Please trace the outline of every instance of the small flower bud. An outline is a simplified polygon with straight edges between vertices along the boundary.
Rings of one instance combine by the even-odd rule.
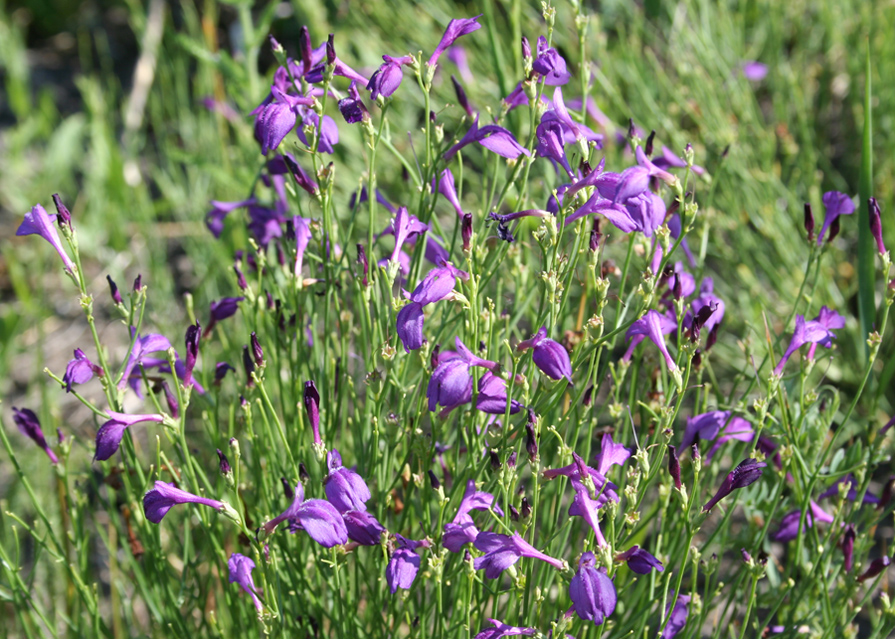
[[[303,482],[301,483],[306,483],[310,480],[310,476],[306,466],[303,462],[299,462],[299,479]]]
[[[432,469],[428,470],[428,475],[431,487],[435,490],[437,490],[441,487],[441,483]]]
[[[653,153],[653,149],[654,139],[656,134],[656,130],[652,130],[649,135],[645,144],[644,148],[644,152],[647,157],[651,157]]]
[[[872,197],[868,199],[869,220],[871,232],[876,242],[879,253],[883,255],[886,251],[883,240],[882,232],[880,207],[876,198]]]
[[[292,486],[290,481],[285,477],[281,477],[281,481],[283,488],[284,495],[286,499],[291,501],[294,497],[294,490]]]
[[[589,248],[592,253],[596,253],[599,249],[601,238],[602,240],[602,235],[600,231],[600,222],[598,217],[594,215],[593,227],[590,234]]]
[[[139,274],[138,275],[134,281],[133,286],[133,291],[136,292],[140,292],[142,288],[142,276],[143,275]]]
[[[674,446],[668,444],[667,448],[669,457],[668,462],[668,470],[674,482],[675,488],[681,489],[682,485],[681,480],[681,470],[679,460]]]
[[[366,253],[363,245],[359,243],[356,245],[357,251],[357,262],[361,267],[362,276],[361,281],[362,285],[366,288],[369,284],[368,279],[369,265]]]
[[[306,74],[312,67],[312,46],[310,34],[307,26],[303,25],[300,30],[299,35],[299,52],[302,63],[302,75]]]
[[[271,33],[268,37],[271,49],[274,54],[285,54],[285,50],[283,47]]]
[[[879,575],[891,564],[891,559],[887,556],[875,559],[872,561],[866,571],[860,575],[857,579],[858,582],[863,582],[869,579],[875,578]]]
[[[853,524],[848,524],[845,529],[843,536],[840,542],[840,547],[842,550],[844,557],[844,569],[846,573],[851,571],[853,564],[853,557],[854,545],[856,537],[856,530]]]
[[[247,385],[251,387],[254,383],[252,376],[255,370],[255,364],[249,350],[249,346],[244,346],[243,351],[243,362],[247,380]]]
[[[465,91],[461,83],[452,74],[451,78],[455,91],[457,97],[458,103],[464,110],[470,118],[474,118],[474,113],[468,99]]]
[[[121,305],[123,301],[121,294],[116,283],[112,279],[110,275],[107,275],[106,277],[110,287],[111,296],[113,301],[116,305]]]
[[[172,417],[177,418],[179,417],[179,404],[176,397],[165,380],[161,380],[158,385],[154,387],[157,393],[160,389],[164,393],[167,406]]]
[[[498,471],[501,467],[501,462],[498,455],[497,451],[493,449],[489,451],[490,463],[491,467],[493,471]]]
[[[895,476],[891,476],[884,486],[880,496],[880,500],[876,507],[878,511],[886,508],[891,501],[893,494],[893,489],[895,489]]]
[[[530,462],[534,462],[538,457],[538,447],[537,440],[534,429],[534,422],[530,414],[530,419],[526,424],[526,450],[528,454]]]
[[[511,503],[510,508],[510,514],[512,521],[517,522],[520,520],[520,514],[518,510]]]
[[[253,331],[251,334],[251,346],[255,365],[259,367],[263,367],[265,363],[263,350],[258,340],[255,332]]]
[[[828,243],[831,243],[835,237],[839,234],[840,230],[840,217],[842,216],[837,216],[832,222],[829,228],[829,234],[827,240]]]
[[[523,36],[521,41],[522,53],[524,59],[532,59],[532,52],[530,44],[527,37]]]
[[[506,463],[508,468],[515,469],[517,464],[517,454],[515,450],[509,456]]]
[[[232,474],[232,469],[228,459],[224,453],[220,449],[216,449],[216,452],[219,458],[219,469],[221,474],[225,477]]]
[[[747,564],[749,564],[752,562],[752,558],[748,551],[745,548],[741,548],[741,553],[742,561]]]
[[[810,203],[804,203],[804,226],[807,233],[807,238],[809,242],[814,242],[814,235],[815,223]]]
[[[473,232],[472,223],[472,213],[466,213],[461,220],[461,232],[463,251],[467,253],[470,249],[470,244]]]
[[[71,215],[69,211],[62,201],[58,194],[54,194],[52,196],[58,215],[56,220],[60,229],[65,229],[66,227],[70,230],[72,228],[71,221]]]
[[[327,40],[326,47],[326,62],[327,66],[333,66],[335,63],[336,55],[334,47],[334,34],[330,33]]]
[[[430,354],[430,366],[433,370],[438,367],[440,348],[440,344],[436,344],[432,350]]]
[[[523,519],[528,519],[532,514],[533,510],[529,502],[526,497],[522,497],[520,513]]]
[[[674,278],[673,293],[674,299],[677,301],[681,300],[683,297],[682,279],[679,274],[675,274]]]
[[[719,328],[716,324],[710,331],[706,341],[706,351],[710,350],[714,345],[717,341],[717,336]]]
[[[320,422],[319,412],[320,396],[313,379],[305,382],[303,400],[311,425],[315,445],[322,446],[322,441],[319,430]]]
[[[234,265],[233,268],[237,278],[237,283],[238,287],[242,290],[246,290],[248,287],[247,282],[243,273],[238,266]]]

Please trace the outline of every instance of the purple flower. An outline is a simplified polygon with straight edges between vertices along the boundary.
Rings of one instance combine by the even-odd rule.
[[[265,106],[261,107],[256,119],[256,131],[261,143],[261,151],[264,156],[276,149],[294,127],[296,123],[299,106],[311,106],[314,98],[308,97],[300,97],[287,94],[274,85],[270,90],[274,100]]]
[[[382,55],[384,62],[372,76],[366,85],[366,89],[371,91],[371,98],[376,101],[380,95],[384,98],[388,98],[397,90],[401,83],[403,75],[401,67],[413,62],[412,56],[405,56],[398,58],[393,58],[387,55]]]
[[[706,456],[709,461],[723,443],[732,439],[748,442],[753,440],[754,432],[749,422],[741,417],[733,416],[731,411],[712,411],[688,418],[684,436],[680,445],[682,450],[690,447],[693,442],[699,440],[713,440],[722,435],[715,445]]]
[[[459,104],[471,119],[475,117],[475,112],[467,97],[465,90],[460,82],[452,74],[451,78]],[[463,67],[458,62],[458,67],[461,67],[461,75],[463,75],[465,80],[469,81],[472,79],[466,76],[470,75],[468,65],[465,60],[465,50],[461,47],[457,47],[451,52],[459,51],[463,52],[462,56]],[[448,57],[451,57],[450,52]]]
[[[474,639],[499,639],[503,637],[523,635],[530,636],[537,633],[537,628],[510,626],[495,619],[487,618],[488,622],[495,626],[494,628],[488,628],[484,629],[475,635]]]
[[[366,484],[359,474],[343,466],[341,455],[334,449],[327,453],[327,461],[328,473],[324,481],[325,491],[329,502],[333,504],[341,514],[351,510],[366,511],[365,503],[372,497]]]
[[[664,341],[663,332],[663,320],[661,314],[654,310],[650,310],[640,319],[634,322],[629,328],[625,336],[629,339],[634,336],[641,335],[647,337],[657,346],[664,357],[667,366],[670,371],[675,371],[677,367],[674,360],[668,351]]]
[[[260,529],[264,535],[271,535],[278,525],[287,520],[290,524],[290,533],[294,533],[298,530],[305,530],[312,539],[320,545],[328,548],[347,543],[348,539],[347,528],[340,514],[332,504],[326,501],[318,499],[305,500],[303,486],[299,481],[295,489],[292,503],[284,512],[266,523]]]
[[[396,534],[398,546],[391,556],[386,568],[386,579],[391,593],[395,594],[398,588],[409,590],[419,570],[421,562],[419,555],[415,552],[418,547],[430,547],[432,543],[427,540],[415,541]]]
[[[665,145],[663,145],[661,155],[652,160],[653,164],[661,169],[676,168],[687,168],[686,162]],[[702,167],[694,164],[691,168],[692,172],[698,175],[702,175],[706,170]]]
[[[148,334],[142,337],[136,337],[120,381],[118,384],[118,390],[124,390],[134,369],[145,362],[144,361],[150,353],[161,351],[166,351],[172,347],[170,341],[162,335],[158,334]]]
[[[835,191],[825,192],[822,199],[825,209],[825,215],[824,222],[817,237],[817,245],[819,246],[823,243],[824,236],[828,228],[835,222],[838,228],[838,218],[842,215],[850,215],[854,213],[856,208],[853,199],[843,193]],[[836,233],[831,233],[831,241]]]
[[[458,143],[451,147],[444,155],[444,160],[449,161],[457,151],[471,143],[477,142],[484,147],[501,156],[510,159],[516,159],[521,155],[529,156],[530,152],[521,146],[507,129],[496,125],[487,125],[479,128],[477,116],[469,130]]]
[[[443,406],[442,415],[446,415],[451,410],[457,406],[470,402],[472,394],[472,378],[469,371],[471,366],[479,366],[490,370],[497,367],[497,363],[480,358],[470,351],[457,336],[454,341],[458,352],[445,351],[440,354],[439,361],[430,379],[427,389],[428,406],[430,411],[434,411],[437,405]]]
[[[850,572],[853,566],[853,555],[855,538],[857,533],[854,525],[848,524],[845,529],[840,544],[844,557],[844,569],[846,573]]]
[[[848,483],[848,490],[846,496],[848,500],[853,502],[857,500],[857,491],[858,485],[857,481],[851,473],[850,473],[834,482],[826,491],[819,495],[818,499],[822,499],[835,496],[839,494],[839,486],[844,483]],[[868,491],[864,493],[862,504],[880,504],[880,499]]]
[[[205,330],[206,335],[210,332],[216,323],[233,316],[238,309],[238,303],[246,298],[241,296],[239,297],[225,297],[218,301],[212,301],[210,304],[210,317]]]
[[[609,471],[612,465],[617,465],[622,466],[631,456],[631,451],[621,444],[615,443],[610,433],[604,433],[601,440],[601,447],[600,452],[595,458],[597,466],[596,470],[598,474],[604,475]]]
[[[569,516],[581,516],[593,531],[598,546],[605,546],[607,542],[604,537],[599,526],[599,518],[598,509],[606,503],[607,499],[618,501],[617,494],[614,498],[600,494],[593,499],[588,488],[580,479],[580,475],[571,477],[572,487],[576,493],[568,512]],[[583,461],[580,457],[576,461],[583,466]],[[602,487],[610,485],[607,481]]]
[[[295,263],[293,271],[295,277],[300,279],[303,262],[303,257],[312,236],[308,220],[299,216],[293,216],[292,221],[295,235],[296,245],[296,254]]]
[[[469,513],[473,510],[486,511],[491,509],[500,516],[504,514],[496,502],[496,498],[490,493],[476,490],[475,481],[471,479],[467,481],[467,486],[456,515],[450,523],[445,524],[442,540],[442,545],[451,552],[458,553],[465,544],[474,542],[479,533]]]
[[[231,202],[225,202],[212,200],[210,203],[213,208],[206,214],[205,221],[208,228],[216,238],[219,238],[224,228],[224,220],[229,213],[239,208],[255,205],[257,201],[253,196],[246,200]]]
[[[511,536],[490,532],[482,532],[477,535],[474,543],[475,547],[486,554],[474,559],[474,567],[477,571],[484,568],[486,578],[493,579],[498,578],[502,572],[517,562],[522,557],[538,559],[546,562],[561,571],[565,566],[564,561],[549,556],[537,550],[529,544],[516,532]]]
[[[768,465],[763,462],[759,462],[752,458],[748,458],[742,462],[732,471],[726,476],[714,497],[709,500],[702,508],[702,512],[708,512],[722,499],[730,494],[733,490],[743,488],[749,486],[760,478],[762,474],[762,469]]]
[[[156,481],[153,488],[144,494],[143,503],[146,518],[152,523],[159,524],[173,505],[188,503],[195,503],[210,507],[216,510],[220,510],[226,505],[222,502],[198,496],[178,488],[174,484],[161,481]]]
[[[357,89],[356,82],[352,82],[348,90],[348,97],[341,99],[338,104],[340,112],[347,123],[352,124],[370,120],[371,116],[362,99]]]
[[[801,315],[796,315],[796,326],[790,343],[783,356],[774,369],[774,375],[781,375],[784,367],[790,356],[806,343],[819,344],[829,349],[832,345],[832,339],[837,336],[831,330],[843,328],[845,324],[845,319],[837,313],[824,306],[816,319],[808,321]],[[813,357],[813,348],[809,352],[809,358]]]
[[[431,67],[437,63],[440,56],[444,51],[451,47],[458,38],[473,32],[481,28],[477,21],[482,14],[468,19],[453,19],[449,22],[445,31],[439,43],[428,60],[427,65]]]
[[[74,349],[74,359],[70,360],[67,365],[63,380],[65,384],[66,392],[71,392],[72,384],[83,384],[90,380],[93,376],[101,377],[105,374],[103,368],[89,360],[81,349]]]
[[[671,609],[672,604],[670,601],[667,605],[665,613],[667,615],[670,608],[671,613],[659,639],[672,639],[687,625],[688,611],[688,606],[691,598],[687,595],[679,595],[673,603],[673,609]]]
[[[385,529],[372,514],[363,510],[353,510],[342,513],[343,520],[346,526],[347,532],[349,539],[361,545],[375,546],[380,544],[381,534]]]
[[[96,434],[96,451],[93,460],[100,461],[108,460],[118,449],[126,428],[135,424],[149,421],[159,423],[163,422],[165,418],[162,414],[136,414],[132,415],[110,411],[106,411],[110,418],[98,430]]]
[[[476,403],[476,408],[485,413],[502,415],[506,412],[508,397],[506,387],[506,382],[500,377],[488,370],[479,380],[478,389],[478,395]],[[523,406],[516,400],[510,400],[510,414],[516,414]]]
[[[692,302],[691,306],[693,317],[698,316],[700,311],[706,307],[710,308],[714,305],[714,310],[703,322],[700,328],[710,332],[716,328],[722,322],[725,311],[725,306],[724,302],[713,294],[713,279],[706,276],[700,286],[699,296]]]
[[[29,409],[25,408],[19,409],[13,406],[13,419],[20,432],[34,441],[39,447],[45,451],[53,464],[58,464],[58,458],[50,448],[45,438],[37,415]]]
[[[594,142],[597,149],[602,148],[603,135],[594,132],[585,125],[577,122],[572,119],[565,105],[561,87],[557,86],[554,90],[552,105],[552,110],[544,114],[541,121],[554,119],[562,125],[566,142],[577,142],[581,144],[588,142]]]
[[[536,130],[536,136],[538,143],[536,150],[538,156],[550,159],[558,163],[566,172],[569,176],[573,176],[574,174],[569,164],[564,148],[564,137],[562,124],[557,120],[543,117]]]
[[[109,284],[110,288],[110,294],[112,298],[114,304],[121,305],[123,301],[121,294],[116,283],[112,279],[110,275],[107,275],[106,278]]]
[[[580,559],[578,570],[570,582],[569,594],[574,606],[575,613],[582,619],[586,621],[592,621],[597,625],[601,625],[607,617],[613,613],[616,607],[617,597],[614,585],[607,575],[604,569],[597,569],[595,565],[595,555],[591,552],[584,552]]]
[[[308,110],[304,116],[301,127],[297,131],[299,139],[307,146],[311,149],[311,145],[305,136],[304,127],[311,126],[316,130],[316,134],[319,139],[317,143],[317,151],[330,154],[334,153],[334,146],[338,144],[339,138],[338,128],[335,122],[331,117],[324,115],[322,119],[322,126],[319,115],[312,110]]]
[[[645,575],[654,569],[660,572],[664,571],[664,566],[657,558],[647,551],[635,545],[628,550],[615,556],[616,561],[626,561],[630,569],[637,574]]]
[[[572,374],[570,357],[565,348],[557,342],[547,337],[546,327],[541,327],[534,337],[521,341],[517,346],[517,350],[523,351],[529,348],[533,348],[533,361],[542,372],[552,379],[559,380],[564,377],[572,384],[571,374]]]
[[[596,498],[597,508],[601,507],[609,499],[618,502],[617,487],[605,477],[604,473],[588,466],[580,456],[573,452],[573,463],[567,466],[553,469],[547,469],[543,471],[544,478],[550,480],[560,476],[565,476],[583,485],[583,478],[588,474],[597,494]],[[607,455],[605,459],[597,458],[600,466],[607,470],[613,464],[623,463],[622,456],[625,455],[612,444],[612,452]],[[605,436],[603,445],[606,445]]]
[[[457,194],[455,186],[454,176],[449,168],[445,168],[441,173],[438,180],[437,187],[438,192],[445,197],[455,210],[460,218],[464,217],[464,213],[460,204]]]
[[[58,253],[67,272],[74,273],[75,265],[68,256],[63,248],[56,227],[52,224],[57,214],[49,214],[41,204],[36,204],[29,212],[24,215],[24,219],[16,231],[16,236],[23,236],[37,234],[47,241]]]
[[[259,613],[263,611],[263,606],[257,595],[257,589],[253,581],[252,575],[252,571],[255,567],[253,560],[239,553],[232,553],[228,561],[229,575],[229,583],[236,583],[246,592],[251,596],[254,604]]]
[[[445,262],[443,266],[431,270],[418,285],[410,295],[411,302],[398,312],[396,326],[397,333],[406,352],[420,348],[425,340],[423,333],[424,321],[423,309],[426,305],[440,301],[450,296],[456,284],[457,278],[468,279],[468,274],[455,268],[449,263]]]
[[[765,78],[768,72],[768,67],[766,64],[756,61],[743,61],[740,66],[742,74],[748,80],[757,82]]]
[[[564,85],[570,80],[571,76],[568,72],[566,63],[563,57],[557,52],[555,48],[549,47],[545,36],[539,36],[537,43],[537,56],[532,63],[532,70],[542,78],[545,84],[551,86]]]

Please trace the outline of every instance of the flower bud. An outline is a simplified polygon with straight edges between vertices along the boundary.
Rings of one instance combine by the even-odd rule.
[[[303,25],[300,30],[299,35],[299,52],[302,63],[302,75],[306,74],[312,67],[312,45],[309,31],[306,25]]]
[[[121,305],[123,301],[121,294],[116,283],[112,279],[110,275],[107,275],[106,277],[110,287],[111,296],[113,301],[116,305]]]
[[[835,237],[839,234],[840,230],[840,216],[836,216],[832,222],[829,228],[829,234],[827,238],[827,242],[831,243]]]
[[[137,293],[141,291],[142,287],[142,276],[143,275],[139,274],[138,275],[134,281],[133,286],[133,291]]]
[[[310,475],[304,462],[299,462],[299,478],[303,483],[307,483],[310,479]]]
[[[602,238],[602,235],[600,231],[600,221],[598,217],[594,215],[593,227],[590,234],[589,248],[592,253],[596,253],[599,249],[600,242]]]
[[[467,253],[470,249],[470,244],[473,232],[472,223],[472,213],[465,213],[461,221],[461,232],[463,251]]]
[[[523,519],[528,519],[532,514],[533,510],[529,502],[526,497],[523,497],[521,503],[520,513]]]
[[[532,52],[530,44],[527,37],[523,36],[521,41],[522,53],[524,59],[532,59]]]
[[[174,394],[165,380],[161,380],[159,384],[155,387],[155,391],[161,390],[164,394],[169,411],[172,417],[177,418],[179,417],[179,404]]]
[[[498,471],[501,467],[501,462],[498,455],[497,451],[493,449],[489,451],[490,463],[491,467],[493,471]]]
[[[313,380],[305,381],[303,400],[312,429],[315,445],[322,446],[322,441],[319,430],[320,422],[319,411],[320,395]]]
[[[453,84],[459,105],[461,106],[470,118],[474,118],[474,113],[468,99],[465,91],[461,83],[452,74],[451,79]]]
[[[509,508],[510,508],[510,514],[512,521],[517,522],[520,520],[520,515],[519,511],[515,508],[515,506],[511,504]]]
[[[369,284],[368,279],[369,265],[366,253],[363,245],[359,243],[356,245],[357,251],[357,263],[361,266],[362,276],[361,283],[366,288]]]
[[[517,455],[516,451],[512,451],[508,458],[506,463],[508,468],[515,469],[517,464]]]
[[[433,371],[437,368],[439,362],[440,344],[436,344],[432,350],[430,354],[430,366]]]
[[[857,579],[858,582],[863,582],[869,579],[875,578],[879,575],[891,564],[891,559],[887,556],[875,559],[872,561],[866,571],[860,575]]]
[[[529,420],[526,424],[526,450],[528,454],[530,462],[534,463],[534,462],[538,457],[538,447],[536,435],[534,429],[534,421],[533,414],[530,412]]]
[[[225,478],[229,475],[232,475],[232,469],[228,459],[224,453],[220,449],[216,449],[216,452],[219,458],[219,468],[220,472]]]
[[[668,470],[674,482],[675,488],[681,489],[682,485],[681,480],[681,470],[679,460],[674,446],[668,445],[667,447],[669,456],[668,463]]]
[[[254,361],[257,367],[262,367],[265,363],[263,350],[258,340],[255,332],[253,331],[251,334],[251,344]]]
[[[334,34],[330,33],[327,40],[326,47],[326,62],[327,66],[333,66],[335,63],[336,55],[334,47]]]
[[[252,376],[255,370],[255,364],[247,346],[243,346],[243,354],[242,358],[247,380],[247,386],[252,386],[254,383]]]
[[[244,291],[248,288],[247,282],[243,273],[238,266],[234,265],[233,268],[237,278],[237,283],[239,288]]]
[[[441,487],[441,483],[433,471],[428,469],[428,475],[431,487],[435,490],[437,490]]]
[[[741,553],[742,561],[747,564],[749,564],[752,562],[752,558],[748,551],[745,548],[741,548]]]
[[[856,530],[853,524],[848,524],[845,529],[843,536],[840,542],[840,547],[842,550],[844,557],[844,569],[846,573],[851,571],[853,564],[853,558],[854,544],[856,537]]]
[[[647,157],[651,157],[653,153],[653,149],[654,139],[656,134],[656,130],[651,130],[644,147],[644,152]]]
[[[810,203],[804,203],[804,226],[807,233],[807,238],[810,243],[814,240],[814,235],[815,223]]]
[[[62,202],[60,197],[57,193],[52,196],[58,215],[56,219],[59,228],[64,230],[67,227],[70,231],[72,227],[71,220],[71,215],[68,209]]]
[[[876,242],[879,253],[883,255],[886,251],[883,240],[881,222],[881,213],[879,205],[875,197],[868,198],[869,221],[871,232]]]
[[[290,481],[285,477],[281,477],[281,481],[283,488],[284,495],[286,499],[291,501],[294,497],[294,490],[292,486]]]

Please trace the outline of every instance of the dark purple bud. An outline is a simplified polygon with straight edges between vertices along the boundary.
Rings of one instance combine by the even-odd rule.
[[[441,487],[441,483],[432,469],[428,470],[428,475],[430,482],[431,487],[435,490],[437,490]]]
[[[359,243],[356,245],[357,249],[357,263],[361,266],[362,276],[361,283],[366,288],[369,284],[368,279],[369,265],[366,253],[363,245]]]
[[[892,476],[886,483],[883,488],[877,508],[879,510],[886,508],[891,501],[893,493],[893,489],[895,489],[895,476]]]
[[[831,223],[829,229],[829,235],[827,239],[827,243],[831,243],[835,237],[839,234],[840,230],[840,217],[837,215]]]
[[[472,226],[472,213],[465,213],[461,220],[461,232],[463,251],[469,251],[473,231]]]
[[[810,243],[814,240],[814,235],[815,223],[810,203],[806,202],[804,206],[804,226],[807,233],[807,238]]]
[[[322,442],[319,431],[320,420],[319,415],[319,410],[320,396],[313,380],[305,382],[303,399],[304,403],[312,429],[315,444],[321,445]]]
[[[240,395],[239,399],[241,408],[246,408],[250,405],[249,404],[248,400],[243,396],[245,395]]]
[[[37,415],[31,410],[26,408],[20,409],[13,407],[13,419],[20,432],[34,441],[39,447],[45,451],[53,464],[58,463],[58,458],[50,448],[44,437]]]
[[[880,254],[884,254],[886,251],[883,240],[881,221],[881,212],[879,204],[876,198],[872,197],[868,199],[869,218],[870,228],[877,245]]]
[[[236,371],[233,367],[226,362],[217,362],[215,369],[215,373],[214,384],[219,385],[226,375],[228,371]]]
[[[634,123],[633,118],[629,118],[629,124],[627,134],[629,140],[633,138],[636,134],[636,127]]]
[[[243,362],[247,380],[247,385],[251,387],[254,383],[252,376],[255,370],[255,364],[248,346],[243,346]]]
[[[169,411],[172,417],[177,418],[179,417],[179,404],[176,397],[165,380],[161,380],[159,384],[156,388],[156,392],[160,389],[164,394]]]
[[[664,572],[664,566],[657,558],[646,550],[635,545],[626,551],[615,556],[616,561],[626,561],[629,569],[638,574],[647,575],[653,570],[660,572]]]
[[[498,455],[497,451],[493,449],[489,451],[490,463],[491,467],[493,471],[498,471],[501,467],[501,462]]]
[[[741,548],[741,553],[742,561],[747,564],[751,562],[752,558],[750,554],[745,548]]]
[[[673,294],[675,300],[678,301],[683,298],[683,288],[682,279],[677,273],[674,277]],[[699,310],[702,311],[705,307]]]
[[[316,195],[317,189],[317,185],[309,174],[287,153],[283,158],[288,169],[296,181],[296,184],[311,195]],[[254,256],[249,256],[250,261]]]
[[[183,378],[183,385],[188,386],[192,379],[192,375],[197,359],[202,332],[199,322],[197,321],[195,325],[191,325],[187,328],[185,337],[186,357]]]
[[[463,108],[470,118],[474,117],[474,113],[469,102],[465,91],[461,83],[452,74],[451,78],[456,94],[459,105]]]
[[[306,466],[303,462],[299,462],[299,477],[302,482],[306,483],[310,480],[310,476]]]
[[[516,451],[512,451],[507,460],[507,464],[508,468],[514,469],[517,464],[517,455]]]
[[[669,457],[668,462],[668,470],[674,482],[675,488],[680,489],[682,488],[681,477],[681,470],[679,460],[674,446],[667,445]]]
[[[110,275],[106,276],[110,287],[111,295],[113,301],[117,306],[123,303],[122,297],[116,283],[112,279]]]
[[[843,536],[840,542],[840,547],[842,550],[844,557],[844,569],[846,573],[851,571],[853,564],[854,543],[856,538],[856,530],[853,524],[848,524],[845,529]]]
[[[857,578],[857,582],[863,582],[869,579],[875,578],[879,575],[891,564],[891,559],[887,556],[873,560],[867,570]]]
[[[57,435],[59,447],[63,444],[65,440],[65,436],[60,428],[57,428]]]
[[[336,55],[334,47],[334,34],[330,33],[328,37],[326,45],[326,64],[329,66],[334,66],[336,59]]]
[[[522,54],[524,59],[532,59],[532,52],[530,44],[527,37],[523,36],[521,42],[522,50]]]
[[[429,115],[429,119],[431,123],[435,124],[437,121],[437,117],[434,111],[430,110]]]
[[[591,174],[593,170],[589,163],[586,159],[582,159],[579,164],[579,169],[582,175],[582,178],[586,178]],[[593,221],[598,222],[598,218],[596,216]]]
[[[691,446],[691,459],[695,461],[700,459],[700,452],[698,447],[698,443],[694,442]]]
[[[290,501],[294,499],[294,490],[292,486],[290,481],[285,477],[281,477],[281,481],[283,488],[285,498]]]
[[[655,130],[652,130],[649,135],[647,139],[646,143],[644,147],[644,152],[647,157],[651,156],[653,152],[653,147],[654,139],[656,134]]]
[[[278,308],[278,304],[279,300],[275,300],[272,295],[270,291],[265,290],[265,297],[266,303],[268,310],[273,310]]]
[[[698,372],[701,367],[702,363],[702,355],[700,350],[696,350],[692,359],[692,365],[694,370]]]
[[[237,283],[239,288],[244,291],[248,288],[247,282],[243,273],[238,266],[234,265],[234,269],[237,279]]]
[[[265,363],[263,350],[258,340],[255,332],[253,331],[251,334],[251,346],[255,365],[261,368]]]
[[[706,341],[706,349],[707,351],[711,349],[717,341],[717,337],[719,326],[715,325],[711,330]]]
[[[278,41],[272,34],[268,35],[269,42],[272,52],[277,53],[281,53],[285,51],[281,44]]]
[[[510,516],[512,521],[517,522],[520,520],[520,512],[515,507],[515,506],[511,504],[509,508],[510,512]]]
[[[523,519],[528,519],[532,514],[533,510],[531,505],[525,496],[523,497],[521,502],[520,513]]]
[[[54,194],[52,196],[58,215],[56,219],[58,226],[63,230],[65,227],[72,228],[71,223],[71,215],[69,211],[62,201],[58,194]]]
[[[742,462],[732,471],[726,476],[714,497],[707,502],[702,508],[703,512],[708,512],[722,499],[730,494],[735,490],[749,486],[760,478],[762,474],[762,469],[767,465],[763,462],[759,462],[751,457]]]
[[[592,402],[594,386],[592,385],[587,388],[584,394],[582,401],[583,406],[588,407],[592,406]]]
[[[310,34],[307,26],[303,25],[300,30],[299,35],[299,52],[302,63],[302,75],[306,74],[312,67],[312,46]]]
[[[530,461],[533,462],[538,456],[538,447],[536,435],[534,429],[534,421],[533,416],[530,412],[529,416],[529,420],[526,424],[526,448]]]
[[[134,281],[133,288],[134,292],[139,292],[142,288],[142,276],[143,275],[139,274],[138,275]]]
[[[436,344],[432,350],[430,356],[430,365],[433,370],[438,366],[439,361],[440,345]]]
[[[592,253],[596,253],[599,249],[600,244],[602,237],[600,230],[600,223],[598,217],[594,216],[594,222],[593,227],[590,233],[589,248]]]
[[[219,466],[220,472],[224,477],[232,473],[232,469],[228,459],[224,453],[220,449],[216,449],[216,452],[219,458]]]

